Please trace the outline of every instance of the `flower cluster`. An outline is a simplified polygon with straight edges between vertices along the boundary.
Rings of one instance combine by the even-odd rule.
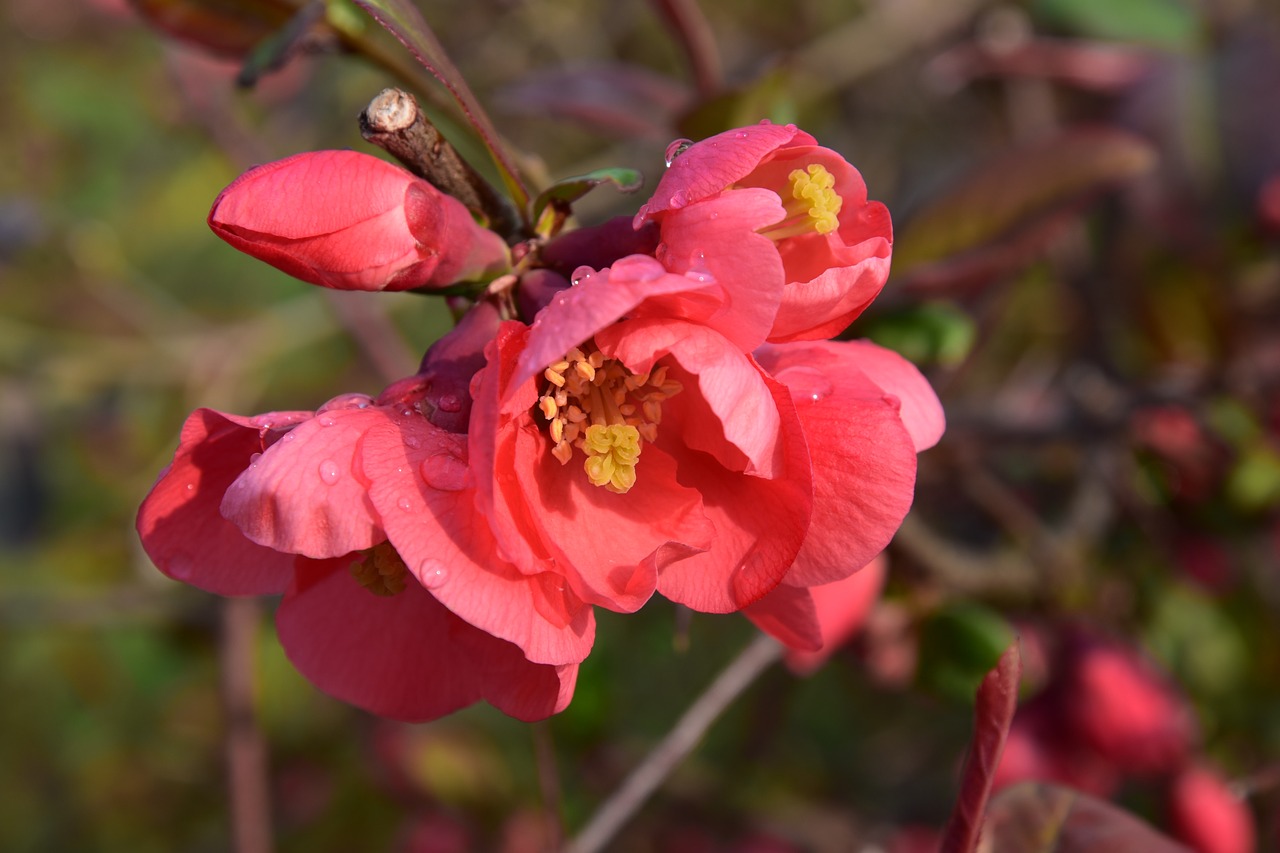
[[[701,612],[740,612],[796,652],[818,652],[842,609],[821,602],[884,549],[911,505],[917,454],[941,437],[943,413],[929,385],[908,361],[867,341],[828,341],[862,311],[886,283],[892,242],[889,217],[848,162],[792,126],[763,123],[678,147],[654,193],[632,221],[618,220],[523,246],[518,262],[454,200],[388,163],[346,151],[300,155],[253,170],[224,190],[209,217],[212,228],[234,246],[314,284],[360,290],[436,288],[462,281],[516,281],[514,298],[479,300],[453,331],[429,348],[417,373],[374,396],[344,394],[315,410],[242,417],[201,409],[187,419],[177,454],[141,507],[137,524],[148,555],[169,576],[227,595],[284,593],[277,617],[281,641],[296,666],[322,690],[379,714],[409,720],[431,719],[481,699],[520,719],[539,719],[565,708],[594,636],[594,607],[633,613],[656,593]]]

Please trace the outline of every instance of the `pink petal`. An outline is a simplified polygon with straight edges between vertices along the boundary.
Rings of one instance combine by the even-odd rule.
[[[881,555],[861,569],[838,581],[807,587],[797,587],[785,582],[743,611],[753,623],[788,647],[787,664],[797,674],[804,675],[815,671],[842,645],[860,629],[879,597],[886,573],[886,562]]]
[[[561,359],[568,350],[581,344],[625,315],[630,314],[647,299],[685,292],[706,291],[714,293],[713,300],[719,300],[719,287],[712,282],[700,282],[692,278],[669,274],[661,264],[652,258],[635,254],[617,261],[611,269],[598,271],[583,270],[575,286],[560,292],[538,315],[530,328],[528,340],[519,356],[519,365],[508,385],[514,387],[539,374],[549,365]]]
[[[823,341],[796,345],[796,349],[765,347],[757,352],[757,357],[762,363],[769,362],[771,372],[792,364],[806,364],[836,377],[855,369],[886,393],[886,402],[898,405],[900,416],[910,435],[917,451],[923,451],[937,443],[945,429],[945,414],[933,389],[915,366],[898,354],[868,341]],[[766,355],[776,350],[779,355]]]
[[[675,462],[655,445],[646,445],[640,459],[636,484],[624,496],[590,484],[578,458],[563,465],[551,455],[549,439],[540,430],[520,430],[513,458],[524,504],[535,509],[537,528],[556,564],[562,567],[575,592],[585,600],[618,612],[637,611],[655,592],[658,575],[668,564],[710,547],[713,531],[702,511],[699,493],[678,483]]]
[[[292,576],[293,557],[248,541],[237,527],[223,518],[218,509],[228,487],[250,464],[252,454],[259,453],[278,436],[270,434],[267,423],[288,424],[311,417],[309,412],[274,413],[256,418],[245,418],[200,408],[187,418],[173,462],[162,474],[138,510],[137,527],[144,549],[158,568],[167,575],[214,593],[229,595],[278,594],[284,590]]]
[[[486,520],[476,509],[476,490],[468,485],[466,437],[436,429],[422,418],[412,416],[388,421],[369,429],[361,449],[363,467],[371,481],[370,496],[381,516],[388,536],[407,565],[445,606],[471,624],[522,649],[530,661],[552,664],[577,663],[588,655],[595,635],[592,609],[567,588],[563,576],[549,572],[524,574],[504,558]]]
[[[662,240],[658,257],[669,271],[718,285],[718,300],[702,307],[690,302],[681,293],[653,300],[631,316],[658,316],[679,317],[714,328],[745,351],[753,350],[768,335],[783,296],[783,265],[773,241],[755,232],[782,219],[786,214],[777,195],[767,189],[733,190],[668,214],[662,221]]]
[[[797,586],[808,586],[840,580],[874,558],[891,541],[913,501],[916,466],[916,450],[893,401],[884,401],[883,392],[851,365],[856,351],[839,344],[822,343],[778,345],[762,348],[757,353],[763,365],[792,392],[813,460],[813,515],[806,540],[785,582]]]
[[[709,446],[716,419],[705,404],[676,407],[681,398],[698,399],[690,381],[684,392],[669,400],[657,444],[677,459],[679,483],[696,489],[702,496],[704,513],[715,529],[711,549],[672,563],[659,576],[658,590],[666,597],[705,612],[729,612],[744,608],[776,587],[791,566],[804,539],[813,507],[808,448],[790,396],[784,387],[761,374],[756,393],[765,397],[772,412],[757,400],[742,398],[741,408],[770,414],[777,425],[769,439],[769,454],[744,455],[727,441],[751,444],[747,423],[739,423],[735,412],[720,439],[720,453],[714,456],[688,438],[695,430],[686,422],[694,418],[707,422],[699,425]],[[703,373],[697,378],[703,389],[714,390],[717,398],[724,389]],[[691,356],[674,349],[676,358]]]
[[[605,355],[621,360],[633,373],[644,374],[666,355],[675,362],[668,375],[684,384],[684,390],[664,403],[664,420],[674,418],[687,447],[714,454],[725,467],[761,477],[773,478],[784,457],[781,419],[768,380],[754,360],[712,329],[687,322],[640,319],[619,323],[598,333],[595,341]],[[659,435],[669,436],[673,428],[664,425]]]
[[[769,153],[799,136],[809,140],[813,138],[796,130],[794,125],[776,125],[763,122],[757,125],[724,132],[694,144],[674,159],[657,186],[652,197],[641,209],[633,222],[637,228],[650,218],[669,210],[678,209],[720,192],[750,173]]]
[[[382,416],[376,407],[327,411],[294,430],[283,440],[272,446],[229,487],[220,507],[225,518],[237,525],[248,539],[274,549],[319,559],[334,557],[370,547],[386,538],[367,496],[367,484],[355,466],[356,447],[363,432]]]
[[[527,720],[540,719],[564,709],[572,695],[577,666],[557,667],[529,663],[514,645],[494,639],[457,618],[412,579],[400,594],[380,598],[361,587],[350,575],[346,558],[321,562],[299,561],[299,572],[276,613],[280,640],[293,664],[320,689],[340,699],[380,715],[408,721],[436,719],[483,698],[510,715]]]

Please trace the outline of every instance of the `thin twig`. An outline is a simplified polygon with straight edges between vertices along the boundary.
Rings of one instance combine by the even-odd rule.
[[[549,722],[541,721],[530,726],[534,746],[538,780],[543,809],[543,842],[540,849],[551,851],[558,849],[563,837],[562,812],[562,794],[559,779],[555,748]]]
[[[733,660],[690,707],[667,735],[600,808],[566,849],[565,853],[595,853],[604,847],[696,746],[711,725],[740,694],[782,654],[782,645],[762,633]]]
[[[222,668],[221,689],[227,724],[225,741],[231,822],[234,848],[238,853],[269,853],[273,849],[265,741],[257,722],[253,686],[254,637],[261,608],[256,600],[248,598],[228,598],[222,603],[222,631],[220,653]]]
[[[705,100],[719,93],[723,85],[723,70],[714,34],[707,19],[695,0],[653,0],[654,5],[667,22],[688,59],[698,92]]]

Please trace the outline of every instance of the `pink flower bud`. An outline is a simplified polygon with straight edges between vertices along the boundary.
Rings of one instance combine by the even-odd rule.
[[[303,153],[251,169],[222,191],[211,210],[207,221],[216,234],[236,248],[309,283],[337,289],[370,291],[438,287],[478,277],[507,265],[507,247],[497,235],[477,225],[461,203],[395,165],[362,153],[335,150]]]
[[[1169,814],[1171,827],[1175,835],[1198,853],[1252,853],[1256,848],[1256,834],[1250,809],[1229,788],[1224,779],[1214,770],[1201,766],[1190,766],[1183,770],[1174,780],[1169,796]]]

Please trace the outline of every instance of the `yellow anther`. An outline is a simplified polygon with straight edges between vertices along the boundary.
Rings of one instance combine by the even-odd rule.
[[[586,360],[576,362],[574,366],[575,370],[587,381],[593,381],[596,377],[596,369]]]
[[[564,387],[566,380],[562,373],[556,372],[550,367],[548,367],[543,374],[546,379],[557,387]]]
[[[554,397],[550,396],[542,396],[539,401],[539,407],[545,417],[549,420],[556,418],[559,408],[558,404]]]
[[[383,542],[364,552],[361,558],[350,565],[349,570],[354,579],[363,587],[375,595],[382,597],[391,597],[401,592],[406,588],[408,570],[400,556],[389,542]]]
[[[814,163],[803,169],[793,170],[788,177],[793,198],[807,207],[807,212],[814,230],[821,234],[829,233],[839,227],[838,215],[844,201],[834,189],[835,178],[824,166]]]

